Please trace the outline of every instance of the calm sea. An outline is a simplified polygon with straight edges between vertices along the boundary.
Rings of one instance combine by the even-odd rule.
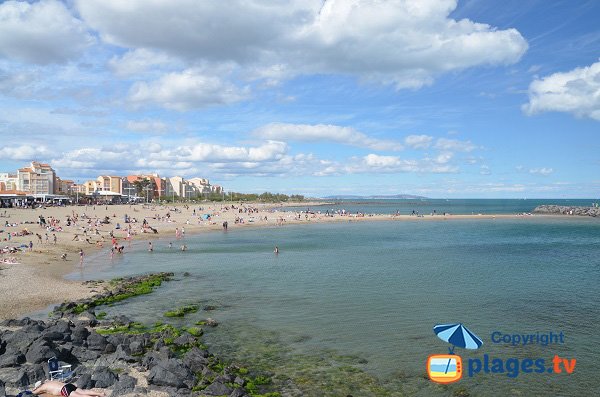
[[[387,199],[381,200],[361,199],[359,200],[333,200],[326,204],[310,207],[305,206],[289,207],[284,209],[290,211],[304,211],[308,209],[312,211],[345,210],[351,213],[359,212],[385,214],[412,214],[413,210],[422,214],[430,214],[434,211],[438,214],[448,213],[453,214],[516,214],[532,212],[537,205],[590,206],[594,203],[600,203],[600,199],[476,199]]]
[[[186,325],[210,316],[221,323],[205,335],[212,350],[231,360],[270,372],[288,396],[450,396],[468,392],[471,396],[571,396],[600,395],[600,220],[591,218],[554,218],[526,217],[512,219],[356,222],[232,230],[186,237],[187,253],[168,248],[168,240],[155,242],[155,252],[147,252],[142,242],[111,262],[107,253],[100,254],[81,272],[70,275],[75,279],[93,279],[160,271],[176,271],[178,281],[164,284],[158,291],[105,310],[110,313],[125,314],[145,322],[168,321]],[[446,353],[449,345],[436,337],[431,328],[438,323],[463,323],[484,341],[480,350],[455,349],[464,361],[465,371],[469,359],[521,360],[544,358],[548,367],[554,355],[577,360],[573,374],[520,373],[514,378],[502,373],[480,373],[448,386],[437,385],[425,378],[427,356]],[[515,346],[493,343],[490,336],[496,331],[506,334],[564,334],[564,344]],[[167,320],[162,313],[173,308],[192,303],[217,306],[215,311],[200,311],[180,320]],[[280,255],[273,255],[274,245],[280,246]]]

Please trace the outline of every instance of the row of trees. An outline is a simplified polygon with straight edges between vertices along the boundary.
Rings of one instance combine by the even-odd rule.
[[[302,195],[288,195],[276,193],[265,192],[261,194],[249,194],[234,192],[230,192],[225,194],[221,193],[209,193],[197,198],[198,199],[213,201],[235,201],[258,202],[274,203],[283,202],[302,202],[306,198]],[[133,187],[135,187],[136,193],[139,197],[143,197],[149,201],[151,201],[155,186],[155,181],[148,179],[133,181]],[[161,200],[169,202],[174,201],[182,201],[180,197],[174,196],[162,195]]]

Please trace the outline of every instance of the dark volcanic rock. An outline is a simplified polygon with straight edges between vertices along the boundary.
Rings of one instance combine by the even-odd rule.
[[[183,363],[187,366],[194,372],[201,372],[208,365],[207,352],[204,351],[196,347],[195,347],[188,351],[185,355],[183,359]]]
[[[137,383],[136,379],[130,376],[126,375],[119,376],[119,381],[115,385],[113,389],[112,395],[119,396],[133,391]]]
[[[101,335],[94,331],[93,331],[88,335],[87,340],[87,345],[88,349],[89,349],[97,351],[104,351],[106,347],[107,343],[107,341],[105,337]]]
[[[55,349],[53,344],[49,341],[44,339],[40,339],[32,344],[27,351],[25,355],[27,362],[34,364],[38,364],[43,362],[47,362],[50,358],[59,356],[59,352]]]
[[[205,389],[204,389],[203,393],[210,396],[218,396],[229,395],[233,390],[227,386],[222,383],[215,381]]]
[[[98,388],[106,388],[111,386],[117,382],[118,378],[116,374],[112,372],[109,368],[105,367],[99,367],[94,370],[91,376],[91,380],[94,381],[94,386]]]
[[[91,374],[87,373],[80,376],[76,383],[77,386],[82,389],[90,389],[94,387],[95,382],[91,379]]]
[[[192,387],[194,382],[194,377],[191,371],[178,360],[171,358],[172,359],[158,361],[151,369],[148,378],[149,383],[159,386],[168,386],[177,388]]]

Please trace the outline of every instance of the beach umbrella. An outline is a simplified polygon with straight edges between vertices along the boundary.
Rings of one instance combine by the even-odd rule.
[[[477,349],[483,344],[482,340],[463,325],[459,323],[460,324],[441,324],[434,326],[433,330],[440,339],[453,345],[452,349],[450,349],[451,354],[453,354],[454,347],[459,347],[469,349]]]

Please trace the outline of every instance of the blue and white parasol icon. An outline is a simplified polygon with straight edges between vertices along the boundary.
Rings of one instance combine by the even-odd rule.
[[[458,324],[440,324],[433,327],[433,330],[438,337],[444,341],[452,344],[452,348],[449,348],[450,354],[454,354],[454,348],[459,347],[469,349],[477,349],[482,346],[483,343],[481,339],[460,323]]]

